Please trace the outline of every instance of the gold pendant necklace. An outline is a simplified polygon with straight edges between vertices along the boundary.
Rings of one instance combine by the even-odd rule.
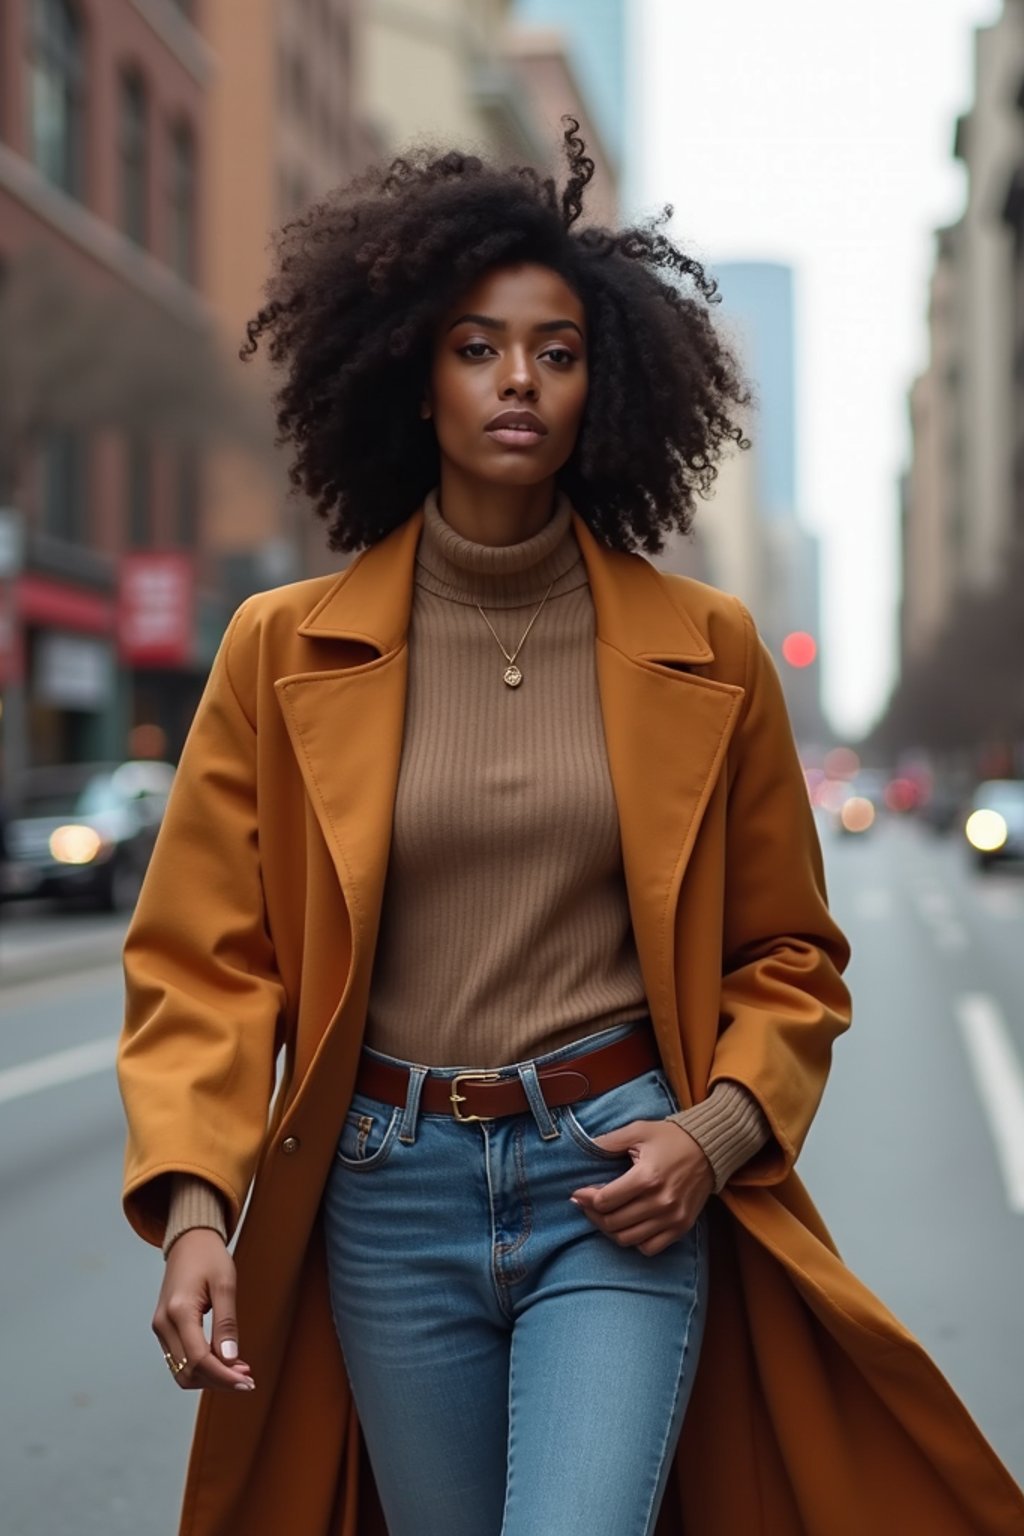
[[[480,605],[476,605],[508,664],[503,674],[503,679],[507,686],[514,689],[520,685],[523,679],[522,671],[516,664],[516,659],[522,648],[554,585],[552,581],[530,620],[524,633],[514,651],[510,652],[506,649]]]

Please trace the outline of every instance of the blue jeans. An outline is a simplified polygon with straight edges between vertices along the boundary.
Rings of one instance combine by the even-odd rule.
[[[688,1235],[653,1257],[612,1241],[568,1200],[572,1189],[618,1177],[630,1167],[630,1157],[596,1147],[590,1138],[637,1119],[660,1119],[679,1107],[664,1074],[656,1069],[573,1106],[549,1110],[537,1090],[536,1068],[620,1038],[639,1025],[627,1022],[501,1072],[521,1075],[531,1111],[472,1124],[418,1110],[418,1087],[428,1069],[416,1067],[404,1110],[357,1093],[351,1102],[324,1195],[324,1218],[334,1319],[390,1536],[651,1536],[662,1501],[698,1360],[707,1303],[707,1243],[703,1216]],[[448,1078],[466,1067],[429,1070]]]

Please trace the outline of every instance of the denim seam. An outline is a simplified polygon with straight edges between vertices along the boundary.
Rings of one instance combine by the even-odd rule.
[[[506,1288],[499,1273],[497,1264],[498,1250],[494,1193],[490,1163],[491,1143],[486,1125],[482,1124],[480,1128],[484,1143],[484,1162],[487,1185],[491,1232],[490,1237],[490,1271],[499,1307],[509,1321],[513,1319],[513,1315]]]
[[[597,1146],[587,1134],[573,1112],[570,1105],[562,1106],[564,1122],[572,1140],[588,1155],[597,1160],[611,1166],[628,1157],[627,1152],[614,1152]]]
[[[531,1234],[533,1226],[533,1207],[525,1174],[525,1161],[523,1151],[524,1134],[522,1125],[516,1125],[514,1129],[513,1142],[513,1151],[516,1173],[516,1191],[522,1206],[523,1215],[522,1228],[518,1236],[510,1243],[495,1244],[495,1252],[503,1261],[519,1250],[526,1242]],[[511,1285],[519,1283],[525,1276],[525,1270],[518,1280],[507,1281],[500,1279],[501,1285],[507,1290]]]
[[[650,1536],[652,1517],[654,1513],[654,1502],[664,1465],[669,1436],[681,1387],[686,1375],[686,1363],[690,1348],[693,1319],[699,1303],[704,1241],[703,1222],[698,1218],[695,1229],[696,1263],[695,1270],[696,1282],[693,1288],[689,1310],[686,1317],[681,1358],[671,1410],[669,1414],[641,1536]]]
[[[335,1148],[334,1159],[337,1165],[349,1171],[370,1173],[387,1160],[394,1142],[401,1111],[397,1106],[393,1108],[379,1148],[367,1158],[350,1159],[342,1155],[338,1147]]]
[[[510,1344],[509,1359],[509,1377],[507,1406],[508,1416],[508,1437],[506,1467],[506,1489],[500,1536],[504,1536],[507,1524],[513,1480],[514,1457],[516,1440],[515,1385],[516,1352],[513,1338]]]

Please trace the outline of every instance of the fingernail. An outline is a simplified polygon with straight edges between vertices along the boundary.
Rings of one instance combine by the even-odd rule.
[[[221,1343],[220,1350],[222,1357],[227,1360],[235,1360],[238,1355],[238,1346],[236,1342],[232,1340],[226,1340]]]
[[[251,1391],[255,1389],[255,1382],[250,1380],[237,1382],[233,1390],[245,1392]]]
[[[580,1201],[573,1196],[570,1196],[570,1201],[575,1205],[582,1209]]]

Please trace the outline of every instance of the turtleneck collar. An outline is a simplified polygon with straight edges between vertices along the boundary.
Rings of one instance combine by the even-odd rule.
[[[572,508],[568,498],[559,493],[552,518],[535,536],[513,545],[491,546],[464,538],[443,518],[438,505],[438,493],[435,488],[425,499],[423,528],[417,552],[416,583],[437,596],[453,601],[495,607],[518,607],[540,600],[551,585],[551,597],[586,584],[586,571],[572,527]]]

